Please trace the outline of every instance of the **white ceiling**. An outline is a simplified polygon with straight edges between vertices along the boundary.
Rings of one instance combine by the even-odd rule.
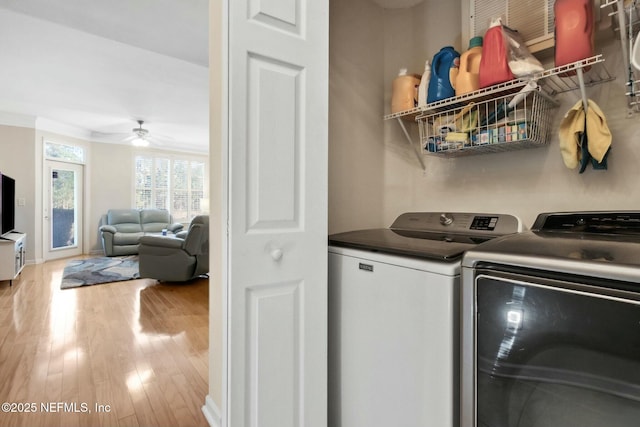
[[[0,0],[0,112],[37,117],[40,123],[59,124],[58,129],[72,128],[90,139],[117,143],[130,133],[137,120],[143,120],[151,136],[164,136],[162,148],[204,152],[208,151],[208,0]],[[105,137],[104,133],[124,133]]]

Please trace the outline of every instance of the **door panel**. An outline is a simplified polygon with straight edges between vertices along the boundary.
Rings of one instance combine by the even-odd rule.
[[[301,335],[303,324],[302,302],[301,298],[303,286],[299,281],[271,286],[267,285],[249,289],[247,295],[248,314],[247,318],[249,342],[248,352],[250,359],[248,366],[248,373],[250,386],[249,411],[252,415],[251,425],[278,425],[284,427],[304,425],[300,412],[303,402],[299,402],[299,385],[303,375],[300,355],[303,351]],[[278,384],[278,396],[272,395],[274,384]]]
[[[228,89],[228,113],[227,168],[229,172],[227,194],[227,320],[226,396],[223,424],[227,426],[304,427],[326,426],[327,336],[327,193],[328,27],[328,1],[278,0],[236,0],[224,2],[229,14],[227,49],[229,69],[226,74]]]
[[[304,160],[300,158],[300,133],[305,131],[301,125],[297,109],[301,102],[302,70],[296,65],[276,62],[267,58],[249,55],[249,104],[250,112],[247,125],[249,132],[247,155],[249,161],[247,171],[249,229],[280,228],[298,228],[300,204],[299,185],[300,177],[299,172]],[[278,107],[273,109],[273,102],[278,99]]]
[[[278,29],[287,31],[298,34],[301,33],[299,22],[301,4],[301,0],[252,0],[250,3],[250,16],[255,20]]]

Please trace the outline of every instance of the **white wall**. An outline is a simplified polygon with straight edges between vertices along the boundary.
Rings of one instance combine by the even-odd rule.
[[[352,169],[363,176],[383,176],[382,189],[374,188],[380,181],[358,182],[347,189],[340,185],[330,185],[330,232],[342,231],[348,223],[350,229],[361,228],[359,224],[386,228],[400,213],[408,211],[443,211],[504,212],[518,215],[526,226],[531,226],[537,214],[546,211],[569,210],[640,209],[640,187],[636,185],[635,173],[640,163],[640,147],[636,142],[640,133],[640,112],[627,119],[623,68],[621,64],[619,42],[598,42],[596,50],[605,54],[605,68],[618,77],[615,81],[588,88],[587,93],[604,111],[613,135],[612,151],[608,158],[609,171],[597,171],[589,168],[581,175],[565,167],[560,154],[557,133],[562,116],[579,98],[579,90],[560,95],[561,106],[555,111],[549,146],[528,150],[451,159],[423,156],[426,167],[424,173],[395,121],[384,121],[382,134],[364,136],[365,129],[380,126],[382,115],[389,112],[391,85],[400,67],[409,67],[410,72],[421,73],[425,58],[431,58],[442,46],[452,45],[459,51],[468,44],[460,41],[460,2],[427,1],[411,9],[381,10],[383,23],[369,19],[377,13],[369,10],[351,21],[332,21],[332,34],[350,34],[367,24],[383,32],[384,75],[381,81],[372,83],[362,92],[385,98],[377,114],[351,110],[348,126],[338,127],[331,123],[331,149],[334,153],[339,141],[346,141],[362,150],[378,150],[379,144],[384,143],[384,152],[367,165],[351,152],[344,150],[339,164],[331,156],[332,173],[346,178]],[[331,74],[332,93],[330,108],[334,110],[341,101],[338,95],[352,89],[352,80],[359,77],[356,73]],[[364,192],[376,194],[382,213],[360,209],[350,195]],[[361,51],[363,56],[376,52],[377,39],[362,42]],[[340,1],[343,11],[360,4],[362,0]],[[412,131],[417,143],[417,127],[412,124]],[[342,44],[351,42],[347,37],[337,49],[346,49]],[[370,70],[371,76],[379,76],[378,70]],[[361,59],[357,55],[352,61],[356,62]]]

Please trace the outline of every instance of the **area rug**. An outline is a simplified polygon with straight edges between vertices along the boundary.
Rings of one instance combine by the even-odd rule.
[[[138,256],[115,257],[104,257],[75,260],[69,261],[65,267],[61,283],[61,289],[65,289],[121,281],[125,281],[139,278]]]

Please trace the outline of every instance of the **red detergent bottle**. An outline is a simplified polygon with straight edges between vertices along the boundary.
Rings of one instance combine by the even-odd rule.
[[[490,28],[485,32],[479,71],[479,84],[481,89],[490,86],[512,80],[514,76],[509,67],[508,62],[507,47],[505,43],[502,31],[502,23],[500,18],[492,21]]]
[[[594,19],[593,4],[592,0],[556,0],[554,5],[555,23],[555,63],[556,67],[563,66],[584,59],[588,58],[594,55]],[[575,72],[565,74],[575,74]]]

